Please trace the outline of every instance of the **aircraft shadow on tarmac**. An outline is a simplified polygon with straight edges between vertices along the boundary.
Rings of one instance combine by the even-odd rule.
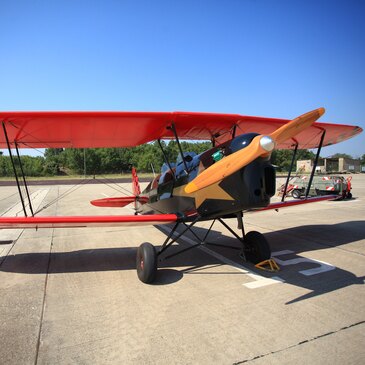
[[[337,224],[321,225],[306,225],[289,228],[266,233],[264,235],[270,244],[273,253],[287,251],[292,252],[279,258],[286,260],[299,260],[298,265],[282,266],[280,273],[270,273],[259,270],[249,263],[244,263],[244,266],[253,271],[257,272],[266,277],[280,276],[287,283],[310,290],[309,293],[285,303],[290,304],[313,297],[340,289],[354,284],[363,285],[365,277],[358,277],[351,272],[335,267],[331,270],[323,272],[310,276],[303,275],[301,272],[315,268],[319,266],[315,260],[309,260],[305,257],[300,256],[300,253],[339,247],[342,251],[338,251],[340,255],[351,253],[359,254],[363,256],[364,254],[353,249],[349,250],[340,246],[365,239],[365,226],[364,221],[350,221]],[[225,236],[221,232],[212,230],[209,236],[208,241],[223,243],[234,246],[241,247],[236,239],[230,236]],[[237,251],[233,252],[223,248],[214,246],[207,246],[212,250],[242,265],[242,259],[237,255]],[[206,229],[194,227],[194,231],[200,237],[205,237]]]
[[[69,252],[52,252],[51,257],[47,253],[29,253],[10,255],[3,259],[0,265],[0,271],[29,274],[49,274],[122,270],[134,270],[136,266],[135,261],[136,247],[123,247],[121,248],[105,248],[77,250]],[[288,302],[289,304],[334,291],[355,284],[364,284],[365,277],[359,277],[348,271],[338,268],[312,276],[304,276],[298,271],[312,268],[317,265],[310,262],[303,262],[293,266],[284,266],[279,273],[271,273],[258,270],[250,263],[244,263],[239,254],[240,243],[234,238],[212,229],[208,241],[235,246],[237,250],[213,246],[206,246],[211,250],[265,277],[279,276],[290,284],[310,290],[309,293]],[[267,233],[264,234],[271,246],[273,252],[288,250],[292,251],[289,255],[285,256],[285,260],[301,257],[299,253],[331,248],[365,239],[365,226],[363,221],[352,221],[331,225],[312,225],[300,226]],[[229,269],[225,271],[219,266],[225,265],[219,259],[200,250],[193,250],[159,263],[159,269],[157,279],[154,285],[165,285],[177,282],[185,275],[245,275],[245,273]],[[172,254],[188,245],[182,241],[180,245],[171,247],[167,254]],[[203,237],[207,230],[203,228],[195,227],[194,230],[198,236]],[[213,267],[220,267],[218,271],[212,271]],[[341,255],[349,252],[343,251]],[[208,266],[210,270],[205,270]]]

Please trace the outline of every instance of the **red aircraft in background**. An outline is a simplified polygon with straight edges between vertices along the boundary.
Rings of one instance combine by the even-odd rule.
[[[269,259],[271,255],[270,246],[263,235],[255,231],[245,233],[242,218],[244,212],[279,208],[293,205],[333,199],[333,195],[312,198],[308,195],[321,147],[338,143],[359,134],[363,129],[355,126],[323,123],[315,123],[323,114],[325,109],[319,108],[291,120],[225,114],[174,112],[170,113],[148,112],[0,112],[4,135],[0,137],[0,148],[8,148],[11,157],[25,217],[0,217],[0,228],[51,228],[160,224],[175,223],[169,235],[158,250],[150,243],[144,243],[138,248],[136,261],[138,277],[143,283],[151,283],[155,279],[159,256],[199,221],[220,221],[242,244],[241,256],[251,262],[256,263]],[[135,215],[89,216],[58,216],[48,217],[27,215],[11,150],[16,150],[21,165],[18,148],[72,148],[129,147],[146,143],[154,140],[158,141],[165,158],[160,174],[151,181],[144,191],[140,190],[136,172],[133,168],[133,196],[92,200],[93,205],[104,207],[122,207],[132,202],[135,206]],[[275,149],[293,149],[292,165],[288,177],[288,183],[297,149],[319,148],[306,195],[302,200],[284,201],[285,193],[281,202],[270,204],[270,199],[275,193],[275,170],[270,161],[271,152]],[[179,140],[211,140],[214,147],[198,155],[182,150]],[[177,163],[169,161],[161,143],[161,139],[176,139],[180,152]],[[242,233],[241,238],[225,223],[223,219],[236,217]],[[198,241],[194,247],[204,244],[212,225],[203,240],[194,233]],[[180,225],[184,226],[184,230],[172,238]],[[31,201],[27,192],[30,208]],[[183,249],[176,254],[187,251]]]

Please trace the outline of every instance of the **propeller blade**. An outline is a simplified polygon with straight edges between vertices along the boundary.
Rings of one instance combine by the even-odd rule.
[[[311,125],[324,114],[325,110],[324,108],[319,108],[304,114],[298,117],[286,124],[282,126],[269,135],[275,140],[276,144],[279,144],[290,138],[291,138],[298,134],[307,128]]]
[[[248,146],[228,156],[217,162],[202,172],[192,181],[185,187],[185,193],[192,193],[218,182],[229,176],[256,159],[261,156],[269,155],[274,149],[275,145],[293,137],[307,128],[317,120],[325,112],[324,108],[319,108],[296,118],[279,128],[269,136],[260,135],[255,137]]]

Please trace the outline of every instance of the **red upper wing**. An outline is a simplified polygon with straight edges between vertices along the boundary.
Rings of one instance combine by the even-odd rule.
[[[65,147],[86,148],[109,147],[127,147],[134,146],[158,139],[168,139],[173,137],[172,131],[166,128],[174,121],[179,138],[193,140],[209,140],[213,136],[220,135],[217,141],[222,142],[231,138],[231,130],[235,124],[237,128],[237,134],[252,132],[263,134],[268,134],[287,122],[287,119],[278,119],[227,114],[177,112],[171,113],[167,112],[0,112],[0,120],[5,124],[12,147],[16,141],[21,148],[56,148]],[[318,146],[322,130],[326,130],[324,145],[329,145],[343,141],[354,136],[362,131],[360,127],[344,125],[321,123],[315,123],[314,125],[296,136],[295,140],[288,140],[277,148],[290,148],[296,140],[299,144],[299,148],[314,148]],[[6,148],[5,136],[0,132],[0,148]]]

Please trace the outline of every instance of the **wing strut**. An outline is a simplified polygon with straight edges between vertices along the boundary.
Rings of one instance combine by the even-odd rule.
[[[19,163],[19,165],[21,170],[23,181],[27,196],[29,204],[29,206],[32,216],[34,216],[33,206],[32,208],[32,206],[30,197],[28,187],[25,176],[23,168],[23,164],[22,164],[18,148],[18,145],[16,141],[15,143],[16,151]]]
[[[172,130],[173,133],[175,137],[179,150],[182,160],[184,164],[185,170],[187,175],[189,175],[189,172],[188,167],[186,163],[185,158],[183,154],[182,148],[177,134],[176,128],[174,123],[172,123],[171,126],[170,126],[166,128]]]
[[[290,167],[286,181],[282,197],[281,201],[283,202],[286,196],[287,190],[287,189],[291,175],[291,174],[295,160],[295,158],[297,153],[298,145],[298,141],[295,146],[292,158]]]
[[[165,150],[164,150],[160,139],[157,140],[157,141],[162,152],[164,159],[168,166],[172,175],[174,180],[176,180],[176,178],[171,166],[170,162],[166,154]]]
[[[311,186],[316,168],[318,163],[320,153],[323,143],[326,132],[326,131],[324,128],[321,136],[320,143],[318,147],[316,156],[315,160],[310,177],[307,188],[305,196],[306,199],[308,197]]]
[[[18,191],[22,205],[25,217],[27,217],[27,213],[25,204],[23,196],[20,185],[18,176],[15,165],[7,132],[6,127],[4,122],[2,122],[3,129],[10,158],[13,170],[17,185]],[[32,216],[34,216],[30,198],[29,193],[26,182],[24,172],[20,158],[20,157],[17,144],[15,141],[15,145],[18,159],[20,166],[25,187]]]

